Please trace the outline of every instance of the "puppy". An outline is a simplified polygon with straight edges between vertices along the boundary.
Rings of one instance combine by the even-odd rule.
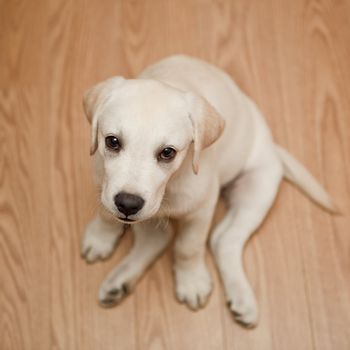
[[[164,250],[172,237],[172,229],[168,218],[179,219],[179,227],[174,246],[174,271],[177,299],[192,309],[198,309],[205,304],[212,290],[212,282],[204,257],[209,230],[218,198],[221,193],[227,202],[228,209],[224,218],[215,228],[210,241],[210,246],[223,282],[227,303],[237,321],[248,327],[256,325],[258,318],[256,301],[242,265],[242,254],[245,243],[262,222],[273,203],[283,176],[299,187],[316,202],[330,211],[336,211],[330,197],[308,171],[283,149],[274,143],[269,129],[254,102],[241,91],[227,74],[208,63],[185,56],[171,56],[149,67],[136,79],[127,80],[121,77],[114,77],[98,84],[85,92],[83,104],[86,115],[91,124],[91,153],[94,157],[97,184],[101,191],[101,209],[95,219],[88,224],[82,240],[82,255],[89,262],[107,258],[112,252],[124,230],[125,224],[133,224],[134,244],[128,255],[112,270],[103,283],[99,292],[99,303],[108,307],[120,302],[133,288],[145,270]]]

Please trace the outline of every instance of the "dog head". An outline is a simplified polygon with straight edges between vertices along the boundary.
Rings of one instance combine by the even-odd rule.
[[[192,165],[194,173],[198,173],[199,157],[202,150],[212,144],[221,134],[224,128],[224,121],[215,109],[203,98],[195,94],[182,91],[158,81],[142,79],[127,80],[121,77],[116,77],[107,80],[91,88],[85,93],[83,103],[86,115],[91,124],[91,154],[98,153],[102,158],[103,168],[101,202],[108,210],[122,222],[134,222],[150,218],[159,210],[167,184],[172,175],[179,169],[189,151],[192,147]]]

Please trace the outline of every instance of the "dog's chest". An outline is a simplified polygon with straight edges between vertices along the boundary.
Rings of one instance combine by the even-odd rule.
[[[193,184],[192,181],[177,181],[167,188],[159,211],[159,216],[165,216],[177,218],[185,215],[190,213],[196,209],[199,205],[202,197],[203,197],[201,192],[198,187]]]
[[[167,196],[163,201],[161,207],[159,211],[160,216],[177,217],[179,217],[185,215],[193,210],[193,202],[192,197],[185,193],[182,193],[177,195],[171,196]]]

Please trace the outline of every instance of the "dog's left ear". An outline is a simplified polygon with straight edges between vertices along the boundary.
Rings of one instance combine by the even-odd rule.
[[[204,98],[198,95],[191,93],[187,93],[186,97],[189,105],[189,114],[193,129],[193,134],[194,150],[192,164],[194,173],[197,174],[199,169],[199,162],[200,152],[215,142],[221,135],[225,127],[225,121],[213,106]]]
[[[97,138],[98,130],[98,123],[99,111],[101,108],[113,94],[116,88],[118,88],[125,79],[119,76],[118,76],[106,80],[92,87],[85,92],[83,98],[83,107],[87,118],[91,125],[91,139],[90,154],[93,155],[96,151],[98,147],[98,142]]]

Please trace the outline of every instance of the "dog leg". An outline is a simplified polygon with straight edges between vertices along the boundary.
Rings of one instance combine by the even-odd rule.
[[[228,305],[236,320],[245,326],[252,327],[256,325],[258,318],[258,314],[256,302],[253,292],[245,274],[242,263],[242,256],[244,245],[251,235],[262,222],[273,203],[282,177],[282,171],[280,162],[274,158],[273,160],[256,168],[252,168],[244,172],[234,183],[231,189],[227,189],[226,194],[230,207],[225,217],[219,224],[213,233],[211,241],[211,247],[223,282]]]
[[[203,204],[201,208],[180,221],[179,233],[175,244],[174,259],[175,257],[174,270],[176,286],[176,293],[177,299],[181,302],[186,303],[188,307],[194,310],[204,306],[212,290],[212,282],[205,261],[205,253],[206,243],[214,211],[218,196],[219,186],[213,186],[210,194]]]
[[[87,262],[91,263],[99,259],[105,259],[111,255],[116,245],[118,240],[124,232],[124,224],[121,223],[101,212],[86,227],[85,232],[82,238],[81,245],[81,255]]]
[[[134,287],[136,283],[150,264],[163,252],[170,240],[172,235],[172,228],[170,222],[160,222],[157,220],[150,220],[133,225],[134,235],[134,243],[132,248],[128,255],[110,272],[102,284],[99,293],[99,301],[102,306],[109,307],[119,303]]]

